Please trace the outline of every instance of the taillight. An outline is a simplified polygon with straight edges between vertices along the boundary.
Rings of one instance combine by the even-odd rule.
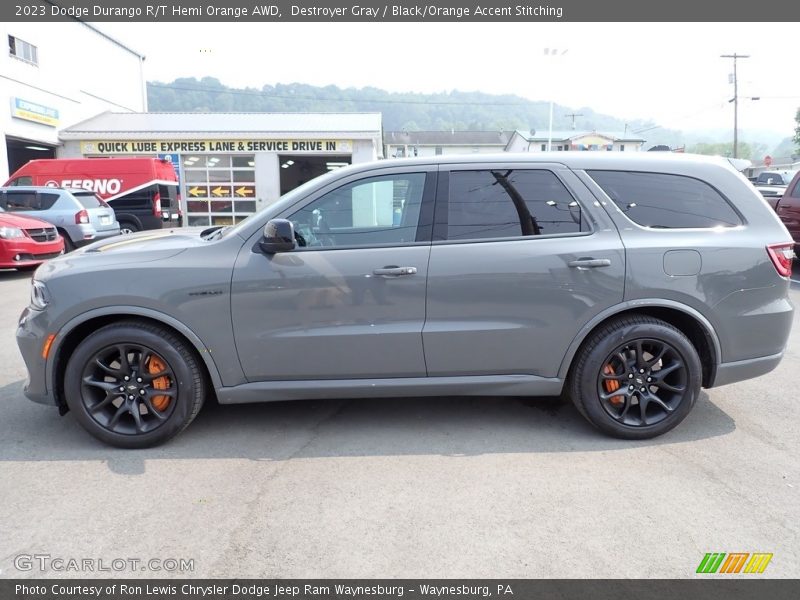
[[[789,277],[792,272],[792,261],[794,257],[793,243],[781,243],[779,244],[772,244],[767,246],[767,251],[779,275],[783,277]]]
[[[84,209],[75,214],[75,224],[87,224],[90,222],[88,212]]]
[[[161,215],[161,204],[160,193],[156,192],[153,197],[153,215],[160,217]]]

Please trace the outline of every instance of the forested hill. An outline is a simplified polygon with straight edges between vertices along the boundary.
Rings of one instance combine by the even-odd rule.
[[[150,111],[265,112],[382,112],[384,130],[511,130],[515,129],[545,131],[548,127],[549,101],[530,101],[518,96],[456,91],[431,94],[389,92],[376,88],[341,88],[334,86],[319,87],[300,83],[265,85],[261,88],[229,88],[214,78],[206,77],[199,80],[194,78],[180,78],[170,83],[148,82],[148,102]],[[677,144],[681,133],[654,127],[655,123],[638,120],[627,121],[598,113],[586,107],[567,107],[555,105],[553,130],[573,129],[573,114],[581,114],[574,117],[574,128],[578,130],[623,131],[637,132],[650,143]]]

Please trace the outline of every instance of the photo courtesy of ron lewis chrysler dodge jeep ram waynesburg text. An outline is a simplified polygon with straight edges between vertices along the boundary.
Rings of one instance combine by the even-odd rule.
[[[164,442],[185,428],[212,394],[221,404],[299,399],[408,397],[438,395],[569,396],[585,418],[606,434],[631,439],[651,438],[671,430],[689,414],[701,390],[766,374],[781,362],[794,311],[787,297],[794,244],[784,225],[753,186],[724,159],[658,154],[536,153],[388,160],[340,169],[306,183],[236,226],[154,231],[97,242],[41,265],[32,281],[30,306],[21,315],[16,337],[30,375],[24,390],[29,398],[70,412],[94,436],[117,447],[142,447]]]

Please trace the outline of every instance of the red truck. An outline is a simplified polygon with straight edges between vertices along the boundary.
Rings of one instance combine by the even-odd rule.
[[[15,171],[4,185],[9,186],[42,186],[86,189],[94,192],[114,209],[122,233],[180,225],[182,216],[178,194],[179,184],[175,170],[171,162],[155,158],[122,158],[45,159],[32,160]]]

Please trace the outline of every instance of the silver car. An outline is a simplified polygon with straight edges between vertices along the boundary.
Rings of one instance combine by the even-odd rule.
[[[93,242],[120,234],[120,226],[116,219],[113,209],[93,192],[87,190],[29,186],[0,187],[0,207],[11,213],[27,215],[49,222],[55,226],[64,239],[66,252]]]
[[[32,282],[31,301],[20,318],[17,339],[30,375],[24,391],[29,398],[70,411],[94,437],[120,447],[143,447],[163,442],[185,429],[212,394],[222,404],[281,400],[443,395],[568,396],[591,423],[610,435],[636,440],[667,433],[689,414],[701,390],[766,374],[781,361],[794,312],[788,298],[793,242],[783,224],[749,182],[724,159],[645,153],[560,152],[395,160],[348,167],[310,181],[237,226],[138,234],[96,243],[39,267]]]

